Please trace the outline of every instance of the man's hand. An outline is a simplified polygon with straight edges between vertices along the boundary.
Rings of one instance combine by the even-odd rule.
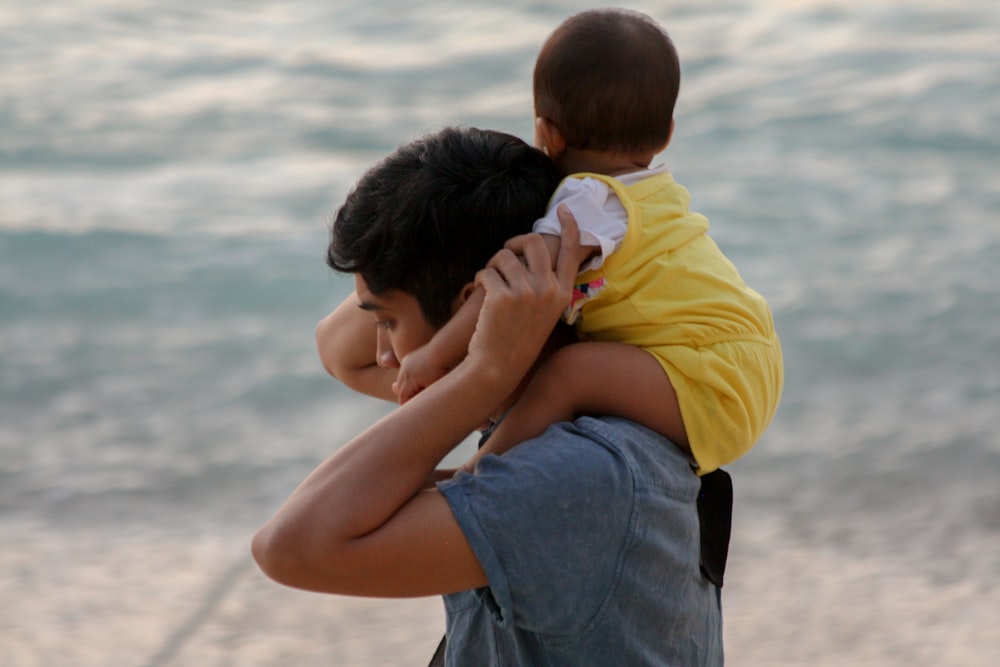
[[[577,274],[576,258],[580,247],[579,230],[571,213],[563,206],[557,211],[563,228],[559,252],[554,270],[544,241],[539,234],[528,234],[513,238],[491,259],[486,268],[477,274],[476,283],[485,290],[485,299],[469,349],[469,356],[474,359],[481,357],[486,364],[503,370],[520,369],[519,379],[537,357],[559,317],[570,301],[573,282]]]

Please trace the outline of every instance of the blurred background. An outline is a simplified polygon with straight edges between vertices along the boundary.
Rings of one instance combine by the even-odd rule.
[[[324,596],[283,589],[262,577],[248,556],[249,537],[312,467],[391,407],[352,394],[324,375],[314,352],[313,326],[352,289],[323,265],[328,221],[355,180],[381,156],[424,132],[457,123],[531,136],[530,72],[540,43],[561,20],[592,2],[268,2],[6,1],[0,4],[0,605],[0,662],[7,667],[425,665],[444,628],[439,600],[381,601]],[[667,26],[680,51],[684,74],[674,142],[662,157],[712,223],[712,234],[751,284],[771,301],[785,349],[787,383],[781,411],[757,448],[735,466],[736,524],[724,599],[728,665],[994,665],[1000,652],[1000,248],[1000,9],[993,0],[913,1],[752,0],[717,2],[638,0],[630,4]]]

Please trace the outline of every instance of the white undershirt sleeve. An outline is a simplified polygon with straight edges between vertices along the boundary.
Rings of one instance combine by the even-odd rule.
[[[599,268],[607,257],[619,247],[624,237],[628,223],[627,213],[615,194],[605,183],[593,178],[566,178],[557,189],[546,215],[535,223],[534,232],[559,236],[561,231],[556,212],[557,207],[561,204],[566,204],[575,217],[581,232],[581,244],[599,247],[600,251],[581,268],[581,272]]]

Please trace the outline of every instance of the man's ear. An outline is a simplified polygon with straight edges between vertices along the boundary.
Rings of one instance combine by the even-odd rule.
[[[538,146],[552,159],[557,159],[566,151],[566,141],[564,136],[557,126],[549,118],[539,117],[535,117],[535,130]]]
[[[461,307],[471,296],[475,292],[476,288],[475,282],[469,282],[463,286],[453,301],[452,306],[452,314],[456,313]]]

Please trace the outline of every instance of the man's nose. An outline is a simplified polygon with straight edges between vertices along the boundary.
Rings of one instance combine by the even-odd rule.
[[[390,369],[399,368],[399,362],[390,343],[388,334],[383,328],[379,327],[377,335],[377,345],[376,360],[379,367]]]

